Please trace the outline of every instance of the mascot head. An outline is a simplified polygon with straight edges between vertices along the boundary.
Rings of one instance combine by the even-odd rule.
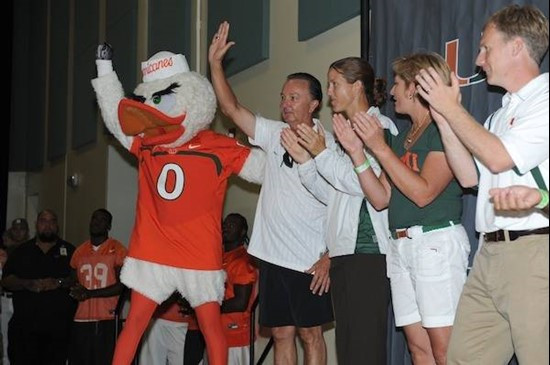
[[[138,85],[131,96],[121,101],[118,108],[119,119],[123,132],[127,135],[134,136],[138,135],[144,138],[143,143],[147,145],[162,145],[168,147],[178,147],[190,140],[200,131],[208,128],[215,115],[216,105],[216,98],[211,85],[206,78],[195,72],[190,72],[185,56],[164,51],[157,53],[148,60],[142,63],[143,82]]]

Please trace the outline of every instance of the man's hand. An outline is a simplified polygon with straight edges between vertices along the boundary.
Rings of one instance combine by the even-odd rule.
[[[36,293],[58,289],[60,286],[56,278],[43,278],[41,279],[29,279],[23,281],[23,285],[25,289]]]
[[[87,289],[83,286],[79,284],[76,284],[76,285],[70,288],[70,292],[69,295],[73,298],[78,301],[82,301],[86,300],[90,298],[88,289]]]
[[[40,283],[38,279],[20,279],[22,284],[23,288],[29,291],[37,293],[41,291],[41,288]]]
[[[309,152],[300,145],[298,136],[289,128],[284,128],[281,133],[281,144],[285,149],[297,163],[302,164],[306,162],[311,159]]]
[[[194,310],[191,306],[189,302],[177,292],[177,294],[176,301],[179,307],[179,312],[183,315],[190,315],[194,314]]]
[[[42,279],[39,279],[40,284],[41,288],[41,291],[48,291],[57,289],[61,287],[61,285],[58,280],[59,279],[53,278],[46,278]]]
[[[297,126],[297,134],[299,138],[299,144],[303,147],[314,157],[321,153],[326,148],[325,135],[323,130],[320,126],[318,133],[310,126],[302,123]]]
[[[535,207],[541,200],[541,193],[535,188],[528,187],[528,186],[515,185],[504,188],[496,188],[490,189],[489,193],[492,198],[495,210],[508,211],[519,211],[528,210]]]
[[[214,35],[210,47],[209,46],[208,58],[210,65],[220,65],[227,52],[235,43],[231,41],[227,42],[229,31],[230,26],[228,22],[224,20],[220,25],[217,32]]]
[[[328,253],[323,254],[319,260],[309,269],[305,272],[314,275],[311,283],[310,288],[313,294],[323,295],[323,294],[328,292],[330,287],[330,279],[329,274],[330,264],[330,260]]]

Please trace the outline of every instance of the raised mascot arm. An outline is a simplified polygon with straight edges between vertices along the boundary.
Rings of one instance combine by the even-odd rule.
[[[134,137],[127,136],[122,131],[118,117],[118,108],[119,102],[124,98],[124,92],[121,84],[116,74],[113,70],[112,63],[113,48],[108,43],[104,43],[98,46],[96,53],[96,65],[98,74],[97,78],[92,80],[92,85],[96,93],[97,99],[105,125],[108,129],[115,137],[126,149],[130,149]]]

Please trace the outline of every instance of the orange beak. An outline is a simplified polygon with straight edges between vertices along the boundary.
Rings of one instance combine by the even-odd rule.
[[[122,130],[126,135],[133,136],[143,133],[146,137],[150,137],[155,140],[159,139],[161,143],[168,143],[167,139],[173,140],[182,135],[185,129],[182,124],[186,117],[185,113],[179,116],[173,117],[168,116],[157,109],[143,103],[130,99],[122,99],[118,107],[118,115]]]

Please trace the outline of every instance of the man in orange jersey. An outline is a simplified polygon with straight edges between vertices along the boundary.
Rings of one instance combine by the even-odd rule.
[[[248,365],[250,361],[249,351],[250,343],[254,340],[250,335],[250,327],[251,309],[255,296],[255,291],[254,287],[257,280],[257,270],[252,261],[252,257],[248,254],[245,246],[248,242],[248,225],[245,217],[237,213],[232,213],[227,215],[222,224],[222,234],[224,250],[223,259],[223,268],[226,273],[226,286],[224,300],[221,307],[222,317],[222,323],[228,346],[228,365]],[[208,365],[208,360],[206,355],[203,364]]]
[[[247,232],[249,227],[246,220],[242,215],[235,213],[228,214],[223,222],[222,230],[224,250],[223,259],[223,268],[227,275],[225,295],[221,308],[222,316],[222,322],[229,349],[228,360],[228,365],[249,365],[249,345],[254,339],[250,337],[250,327],[251,307],[254,300],[254,288],[257,278],[257,271],[252,262],[252,258],[248,254],[244,245],[248,240]]]
[[[79,246],[76,250],[70,263],[75,272],[78,283],[71,288],[70,295],[80,302],[74,318],[69,363],[81,365],[102,365],[111,363],[115,344],[115,325],[114,312],[121,292],[124,286],[119,279],[119,272],[126,254],[126,248],[118,241],[109,237],[108,234],[112,224],[112,214],[105,209],[98,209],[92,213],[89,227],[90,239]]]
[[[184,358],[183,365],[206,365],[204,361],[206,345],[204,337],[201,332],[194,312],[188,301],[184,298],[180,296],[178,303],[180,307],[180,311],[184,316],[188,324],[185,340],[184,353]]]
[[[157,307],[149,326],[142,339],[141,349],[139,359],[139,364],[156,365],[179,365],[184,364],[184,351],[187,333],[190,320],[194,320],[191,315],[182,313],[178,299],[182,297],[176,292]]]

